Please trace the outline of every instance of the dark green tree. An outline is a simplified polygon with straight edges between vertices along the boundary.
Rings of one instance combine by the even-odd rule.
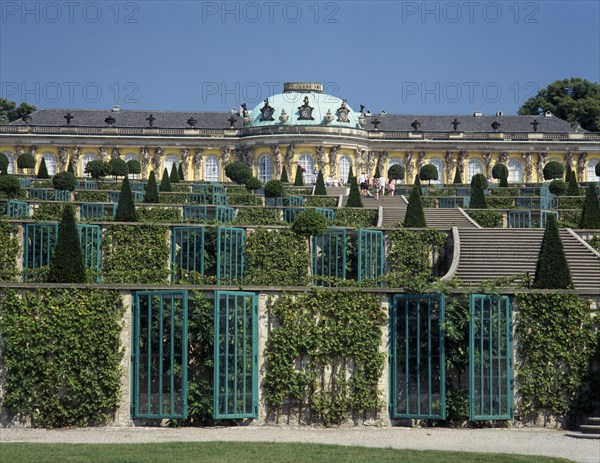
[[[225,175],[234,182],[241,185],[245,183],[246,180],[252,176],[252,169],[246,164],[240,161],[236,161],[227,165],[225,168]]]
[[[590,183],[586,195],[579,224],[579,227],[583,229],[600,229],[600,206],[598,198],[598,191],[595,183]]]
[[[71,158],[68,163],[66,171],[69,172],[75,176],[75,173],[73,165]]]
[[[277,180],[271,180],[265,184],[264,189],[264,195],[268,198],[272,198],[283,197],[285,192],[284,185],[281,181]]]
[[[299,164],[296,171],[294,186],[304,186],[304,183],[302,173],[302,168]]]
[[[576,176],[575,171],[571,170],[569,175],[567,192],[566,191],[567,196],[579,196],[581,193],[578,184]]]
[[[471,196],[470,203],[469,207],[473,209],[486,209],[487,207],[484,191],[487,188],[488,184],[487,180],[483,174],[477,174],[472,177],[471,184],[471,188],[470,192]]]
[[[501,163],[496,163],[492,169],[492,178],[499,180],[501,180],[501,179],[504,173],[508,178],[508,172],[509,174],[508,168],[505,164]]]
[[[391,178],[395,180],[403,180],[405,175],[405,170],[403,166],[399,164],[394,164],[388,169],[387,173],[387,177],[388,181]]]
[[[40,179],[48,179],[50,178],[48,172],[45,160],[46,159],[42,157],[39,168],[38,169],[37,178]]]
[[[568,163],[566,163],[565,171],[565,175],[564,179],[567,184],[570,180],[570,176],[572,171],[571,165]]]
[[[7,174],[0,176],[0,192],[5,198],[9,199],[21,197],[23,195],[23,191],[19,179],[15,176]]]
[[[254,194],[254,192],[262,187],[262,184],[258,178],[254,177],[251,177],[246,180],[245,185],[245,186],[248,191],[252,191]]]
[[[422,228],[427,227],[421,198],[421,187],[416,178],[410,193],[409,199],[403,224],[404,227],[411,228]]]
[[[178,176],[180,181],[185,181],[185,178],[183,170],[183,164],[181,161],[178,166]]]
[[[170,181],[169,174],[166,167],[165,169],[164,167],[163,175],[161,181],[161,183],[159,189],[162,192],[173,192],[172,187]]]
[[[123,177],[127,176],[129,172],[128,165],[126,161],[120,158],[113,158],[108,162],[111,167],[111,172],[117,181],[117,177]]]
[[[128,170],[129,174],[138,175],[141,173],[141,164],[139,160],[135,159],[131,159],[127,161]]]
[[[420,170],[419,174],[420,180],[425,180],[429,181],[429,186],[431,181],[432,180],[438,180],[438,171],[435,165],[431,164],[425,164]]]
[[[598,162],[595,166],[595,173],[597,177],[600,177],[600,162]]]
[[[500,179],[499,187],[503,187],[504,188],[508,187],[508,169],[502,171]]]
[[[115,221],[120,222],[137,222],[137,214],[128,178],[126,175],[123,180],[118,203],[115,215]]]
[[[600,131],[600,84],[581,78],[572,78],[554,81],[546,87],[541,89],[535,96],[528,99],[519,109],[518,114],[523,115],[542,115],[549,111],[554,115],[569,122],[578,122],[586,130],[596,132]]]
[[[145,188],[144,203],[159,203],[159,194],[155,175],[153,170],[149,173],[149,178]]]
[[[177,167],[175,163],[173,163],[171,169],[171,171],[169,179],[171,184],[176,184],[180,182],[180,179],[178,173]]]
[[[543,167],[543,176],[545,180],[549,180],[558,179],[562,178],[564,174],[564,167],[560,162],[556,161],[550,161]]]
[[[321,170],[319,170],[316,182],[314,194],[317,195],[326,195],[327,193],[324,181],[323,174]]]
[[[55,175],[52,180],[54,190],[75,191],[76,183],[75,177],[71,172],[63,171],[65,172],[60,172]]]
[[[348,179],[347,181],[349,184],[351,180],[350,179],[354,178],[353,170],[352,165],[350,165],[348,175]],[[353,182],[356,183],[356,181]]]
[[[110,165],[106,162],[99,160],[92,160],[86,164],[84,172],[90,175],[93,179],[97,180],[104,177],[111,175],[112,169]]]
[[[32,105],[26,103],[22,103],[17,107],[15,102],[4,98],[0,98],[0,125],[7,124],[18,119],[22,118],[25,114],[30,114],[36,111],[36,107]]]
[[[556,180],[552,180],[549,184],[549,191],[553,194],[559,196],[564,195],[567,190],[567,184],[563,181],[559,179],[554,179]]]
[[[284,183],[289,183],[289,181],[286,166],[284,165],[282,169],[281,178],[280,176],[280,181]]]
[[[29,152],[25,152],[18,156],[17,161],[17,167],[23,169],[34,169],[36,165],[36,161],[34,156],[30,153]]]
[[[460,169],[459,170],[458,165],[456,168],[453,184],[462,184],[462,181]]]
[[[571,275],[568,263],[566,259],[555,216],[550,214],[547,219],[546,226],[538,258],[533,286],[534,288],[543,289],[568,289],[572,287]]]
[[[379,168],[379,166],[376,166],[375,172],[374,174],[374,178],[380,178],[381,176]]]
[[[75,210],[72,205],[68,204],[64,207],[61,221],[59,225],[57,241],[53,257],[50,266],[47,282],[52,283],[86,283],[86,275],[83,254],[76,223]]]
[[[5,154],[0,152],[0,175],[7,175],[8,171],[9,162],[8,158]]]
[[[350,185],[350,189],[348,198],[346,203],[346,207],[350,207],[361,208],[363,207],[362,199],[359,190],[359,186],[353,176],[351,179],[349,176]]]
[[[307,237],[323,234],[328,226],[328,222],[324,215],[318,212],[314,209],[308,209],[298,214],[291,228],[294,233],[309,238]]]

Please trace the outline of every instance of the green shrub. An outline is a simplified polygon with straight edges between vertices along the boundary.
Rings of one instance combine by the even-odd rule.
[[[578,196],[582,193],[581,192],[578,185],[575,172],[571,170],[568,180],[567,196]]]
[[[499,187],[503,188],[507,188],[508,186],[508,171],[503,171],[501,176],[500,179]]]
[[[75,176],[75,173],[72,161],[72,159],[70,159],[68,163],[66,171],[69,172]]]
[[[178,168],[178,176],[180,181],[185,181],[185,178],[183,170],[183,163],[179,163]]]
[[[5,154],[0,152],[0,175],[6,175],[8,171],[9,162],[8,158]]]
[[[471,198],[469,208],[478,209],[486,209],[487,207],[486,199],[484,193],[484,189],[487,188],[488,184],[487,180],[483,174],[477,174],[472,177],[471,182]]]
[[[280,209],[260,207],[246,207],[238,209],[235,221],[236,224],[254,225],[280,225],[282,222],[280,216]]]
[[[149,173],[149,178],[145,188],[144,203],[159,203],[159,194],[156,181],[156,178],[153,170]]]
[[[567,289],[572,287],[572,281],[568,263],[566,259],[555,216],[549,214],[538,258],[533,287],[541,289]]]
[[[114,220],[118,222],[137,222],[137,217],[136,210],[128,178],[126,175],[123,180]]]
[[[403,180],[405,175],[405,170],[403,166],[399,164],[394,164],[388,169],[387,174],[387,179],[391,178],[395,180]]]
[[[302,173],[302,168],[299,164],[297,167],[294,184],[296,186],[304,186],[304,183]]]
[[[126,176],[129,174],[128,165],[126,161],[120,158],[114,158],[108,161],[111,168],[111,173],[117,181],[117,177]]]
[[[247,179],[246,178],[245,185],[246,189],[253,192],[261,188],[262,184],[258,178],[252,176]]]
[[[426,224],[421,197],[420,184],[415,183],[411,190],[404,220],[403,225],[408,228],[423,228],[427,226]]]
[[[16,260],[20,252],[20,241],[18,237],[18,227],[5,221],[0,221],[0,282],[4,282],[15,281],[18,275]]]
[[[489,208],[497,208],[501,209],[514,208],[514,202],[513,197],[505,196],[506,197],[500,196],[487,196],[486,199],[486,203]]]
[[[136,209],[137,221],[144,223],[167,223],[176,224],[182,222],[182,214],[180,208],[164,207],[140,207]]]
[[[252,168],[245,163],[237,161],[229,164],[225,168],[225,175],[234,182],[241,185],[245,183],[248,178],[252,177]]]
[[[282,169],[280,180],[283,183],[289,183],[287,171],[285,164]]]
[[[590,183],[585,199],[579,223],[579,227],[583,229],[600,229],[600,207],[598,197],[598,192],[595,183]]]
[[[292,226],[292,231],[297,234],[306,237],[320,235],[324,233],[328,226],[328,221],[322,214],[313,209],[308,209],[298,214],[295,221]]]
[[[359,191],[359,187],[353,176],[352,176],[350,183],[350,190],[348,198],[346,203],[346,207],[351,208],[362,208],[363,206],[362,199]]]
[[[94,160],[87,163],[84,172],[89,175],[96,180],[108,176],[112,174],[112,167],[106,162],[99,160]]]
[[[492,169],[492,178],[500,180],[503,176],[504,174],[507,178],[509,173],[507,166],[505,164],[501,163],[496,163]]]
[[[312,207],[318,207],[333,208],[337,207],[338,201],[338,197],[332,197],[328,196],[324,197],[309,196],[305,198],[305,205]]]
[[[32,219],[36,220],[43,221],[60,221],[62,216],[63,210],[63,204],[59,202],[50,202],[41,204],[34,210]]]
[[[462,184],[462,180],[460,170],[458,167],[456,169],[454,178],[453,183],[456,184]]]
[[[75,211],[72,205],[68,204],[64,206],[62,218],[58,230],[58,236],[54,253],[50,266],[47,281],[50,283],[84,283],[86,280],[86,272],[84,264],[83,252],[81,246],[75,215]],[[69,175],[73,175],[67,172],[63,172]]]
[[[164,168],[163,175],[161,181],[160,187],[159,188],[160,192],[171,192],[173,191],[170,180],[168,172],[166,168]]]
[[[63,171],[65,172],[60,172],[55,175],[52,180],[53,188],[56,190],[70,191],[74,191],[76,186],[76,181],[74,175],[67,171]]]
[[[419,173],[419,176],[420,180],[428,180],[430,185],[431,180],[438,180],[438,171],[436,167],[432,164],[425,164],[421,169]]]
[[[567,184],[563,181],[559,179],[555,179],[550,182],[549,187],[549,191],[553,194],[557,195],[558,196],[563,195],[567,190]]]
[[[101,191],[82,191],[80,190],[75,192],[75,200],[83,202],[108,202],[108,193]]]
[[[341,208],[336,210],[336,217],[335,215],[334,225],[343,227],[366,228],[376,225],[377,217],[377,209],[357,209]]]
[[[595,169],[595,173],[597,177],[600,177],[600,162],[598,162],[597,164],[596,162]]]
[[[17,165],[19,168],[26,169],[31,169],[35,168],[36,162],[35,158],[32,154],[27,152],[28,153],[23,153],[17,157]]]
[[[560,162],[556,161],[550,161],[544,166],[543,171],[543,176],[545,180],[549,180],[558,179],[562,178],[564,173],[564,167]]]
[[[323,174],[321,170],[319,170],[316,182],[314,193],[316,195],[325,195],[328,193],[327,192],[324,181]]]
[[[180,182],[180,180],[176,164],[174,162],[171,167],[171,171],[169,179],[171,184],[174,185]]]
[[[22,190],[21,185],[19,179],[15,176],[9,174],[0,176],[0,192],[4,197],[9,199],[16,198],[22,196]]]
[[[271,180],[265,184],[264,189],[264,193],[265,197],[270,198],[274,198],[283,197],[285,191],[284,186],[282,182],[278,180]]]
[[[477,223],[484,228],[502,228],[503,222],[503,216],[502,212],[498,211],[493,211],[489,210],[483,211],[477,211],[469,210],[468,215]]]
[[[139,160],[135,159],[131,159],[127,162],[128,172],[131,174],[140,174],[141,172],[141,164]]]
[[[46,165],[45,158],[42,157],[38,171],[37,176],[38,179],[49,179],[50,177],[48,173],[47,167]]]

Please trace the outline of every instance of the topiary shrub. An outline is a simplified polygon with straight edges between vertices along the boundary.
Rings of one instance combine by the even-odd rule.
[[[120,158],[112,158],[108,163],[111,168],[111,173],[117,181],[117,177],[122,177],[127,176],[129,172],[128,165],[126,161]]]
[[[598,162],[597,164],[596,162],[595,169],[595,175],[599,177],[600,177],[600,162]]]
[[[438,180],[438,171],[435,165],[431,164],[426,164],[420,169],[419,176],[420,180],[428,180],[430,185],[431,180]]]
[[[322,214],[313,209],[308,209],[298,214],[291,228],[293,232],[299,235],[307,237],[323,234],[328,226],[328,221]]]
[[[75,210],[72,205],[68,204],[64,207],[61,221],[59,225],[58,236],[54,253],[50,266],[47,282],[52,283],[84,283],[86,280],[86,275],[81,245],[75,217]],[[73,175],[67,172],[61,172],[71,176]]]
[[[139,160],[135,159],[130,159],[132,160],[127,161],[127,165],[129,174],[139,175],[141,172],[141,164]]]
[[[284,186],[282,182],[278,180],[272,180],[267,182],[264,187],[264,191],[265,197],[270,198],[284,197]]]
[[[289,183],[287,171],[285,164],[282,169],[280,180],[283,183]]]
[[[0,193],[2,193],[4,197],[8,199],[15,198],[22,196],[22,188],[19,179],[15,176],[9,174],[0,176]]]
[[[38,171],[37,176],[38,179],[49,179],[50,177],[48,173],[47,167],[46,165],[45,158],[42,157]]]
[[[118,222],[137,222],[137,216],[129,181],[127,175],[123,180],[116,212],[114,220]]]
[[[183,170],[183,163],[179,163],[178,168],[178,176],[180,181],[184,181],[185,179],[184,173]]]
[[[177,168],[175,164],[176,163],[173,163],[171,169],[171,171],[169,179],[171,184],[176,184],[180,182],[180,180]]]
[[[5,154],[0,152],[0,175],[7,175],[8,171],[9,162],[8,158]]]
[[[350,165],[348,174],[348,178],[347,182],[351,182],[354,177],[352,165]],[[355,180],[354,182],[356,183]]]
[[[326,195],[327,193],[324,181],[323,174],[321,170],[319,170],[315,186],[315,189],[314,194],[317,195]]]
[[[34,156],[30,153],[22,153],[17,159],[17,164],[18,168],[25,169],[31,169],[35,168],[36,164],[36,161]]]
[[[357,183],[354,179],[354,177],[349,177],[350,186],[350,190],[347,202],[346,203],[346,207],[353,208],[362,208],[363,206],[362,199],[359,191],[359,187]]]
[[[475,209],[486,209],[487,207],[486,199],[484,193],[484,189],[488,187],[488,183],[487,180],[483,174],[477,174],[472,177],[471,182],[471,198],[470,202],[469,207]]]
[[[545,230],[538,258],[533,286],[534,288],[543,289],[567,289],[572,288],[572,283],[570,271],[568,263],[566,259],[555,216],[549,215],[547,221]]]
[[[568,179],[567,178],[568,183],[567,192],[566,191],[567,196],[578,196],[581,194],[577,181],[576,175],[574,171],[570,171]]]
[[[387,172],[387,178],[389,179],[391,178],[395,180],[403,180],[405,175],[405,170],[403,166],[399,164],[395,164],[390,167]]]
[[[462,184],[462,180],[460,170],[458,167],[456,169],[454,178],[453,183],[456,184]]]
[[[238,184],[244,184],[246,180],[252,176],[252,169],[246,164],[242,162],[237,161],[229,164],[225,168],[225,175],[234,182]]]
[[[565,182],[559,179],[555,179],[550,182],[549,187],[549,191],[554,194],[558,196],[565,194],[567,190],[567,186]]]
[[[168,168],[164,168],[163,174],[161,182],[159,189],[162,192],[173,192],[172,187],[170,181],[169,175],[167,169]]]
[[[296,171],[294,186],[304,186],[304,184],[302,172],[302,168],[299,164]]]
[[[509,173],[508,169],[506,165],[502,163],[496,163],[492,169],[492,178],[499,180],[503,178],[504,173],[508,178],[508,173]]]
[[[76,186],[76,182],[75,177],[72,173],[66,171],[64,172],[60,172],[55,175],[52,180],[53,188],[56,190],[74,191]]]
[[[87,163],[84,172],[90,175],[93,179],[97,180],[112,174],[112,169],[110,165],[106,162],[99,160],[94,160]]]
[[[420,184],[415,181],[411,190],[404,220],[403,226],[407,228],[422,228],[426,227],[426,223],[421,198],[421,189]]]
[[[245,186],[247,190],[254,192],[262,187],[262,183],[258,178],[254,177],[249,177],[245,182]]]
[[[375,172],[374,174],[374,178],[380,178],[381,176],[379,168],[379,166],[376,166]]]
[[[562,178],[564,174],[564,167],[560,162],[556,161],[550,161],[544,166],[543,171],[543,176],[545,180],[549,180],[558,179]]]
[[[503,171],[501,175],[500,180],[499,186],[502,188],[507,188],[508,186],[508,170],[504,171]]]
[[[72,160],[73,159],[69,160],[66,171],[69,172],[75,176],[75,173],[72,161]]]
[[[598,197],[598,192],[595,183],[590,183],[586,196],[579,223],[579,227],[583,229],[600,229],[600,207]]]
[[[145,187],[145,191],[144,200],[145,203],[159,203],[159,194],[155,176],[154,171],[151,171],[149,177],[148,181]]]

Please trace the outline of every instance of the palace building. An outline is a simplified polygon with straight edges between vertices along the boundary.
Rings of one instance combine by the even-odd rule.
[[[532,183],[542,181],[542,170],[546,162],[554,160],[571,165],[579,181],[596,181],[595,166],[600,160],[600,134],[587,132],[577,124],[571,124],[548,113],[541,116],[487,115],[477,112],[470,115],[426,115],[370,114],[362,104],[358,111],[343,99],[324,93],[322,84],[310,82],[285,83],[283,93],[271,96],[251,110],[244,103],[239,109],[226,112],[186,112],[127,110],[114,106],[112,110],[42,109],[0,128],[0,149],[9,159],[9,173],[16,173],[16,158],[27,150],[35,155],[38,162],[44,157],[50,175],[65,169],[71,159],[77,175],[84,176],[85,166],[91,160],[120,157],[125,160],[136,159],[140,161],[144,179],[152,169],[160,175],[164,169],[180,163],[187,180],[226,181],[224,166],[236,160],[248,163],[261,182],[279,178],[284,165],[292,177],[298,165],[305,170],[305,183],[314,183],[318,169],[335,181],[345,183],[351,166],[356,174],[364,173],[372,175],[377,165],[385,172],[393,164],[404,164],[408,184],[424,164],[433,164],[438,170],[438,184],[451,183],[458,167],[465,182],[478,172],[490,178],[493,165],[500,161],[509,167],[509,183]]]

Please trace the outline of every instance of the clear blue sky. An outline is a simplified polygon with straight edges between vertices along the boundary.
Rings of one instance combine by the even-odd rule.
[[[1,0],[0,5],[0,96],[19,102],[26,101],[39,107],[84,108],[110,108],[114,103],[128,109],[226,111],[246,101],[251,109],[272,93],[280,93],[283,81],[323,81],[328,92],[345,99],[356,110],[363,103],[369,110],[411,114],[468,114],[474,111],[515,113],[522,102],[552,81],[577,76],[600,82],[600,9],[598,1],[460,1],[452,2],[394,1],[382,2],[352,1],[319,2],[311,1],[204,2],[178,1],[83,1],[29,2]]]

